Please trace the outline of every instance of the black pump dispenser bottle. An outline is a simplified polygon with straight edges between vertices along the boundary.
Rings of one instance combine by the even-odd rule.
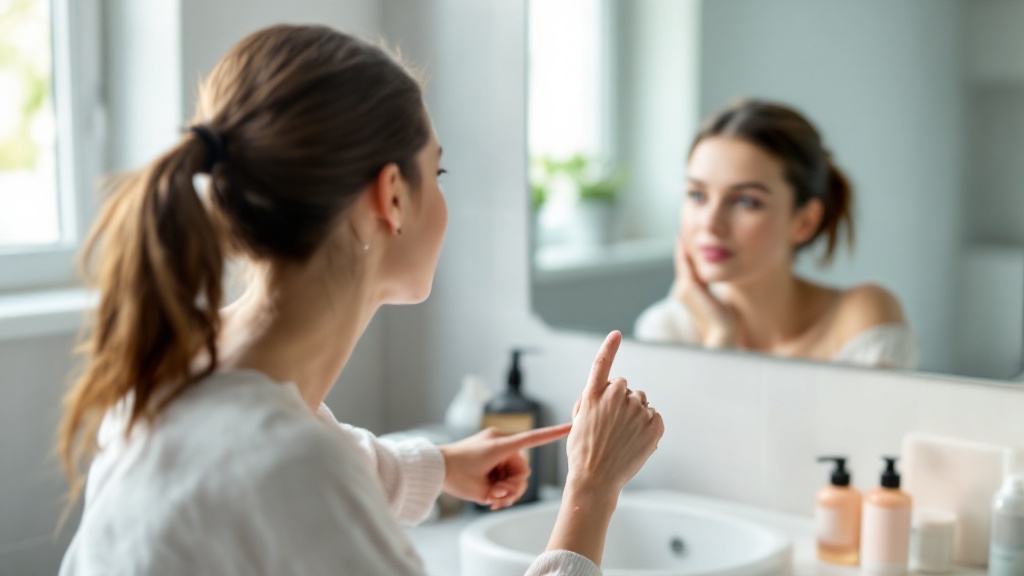
[[[880,485],[884,488],[899,489],[901,484],[901,478],[895,467],[896,466],[897,458],[893,457],[885,457],[881,458],[886,462],[886,467],[881,476],[880,481]]]
[[[521,356],[532,351],[516,348],[511,351],[511,364],[507,376],[507,388],[487,403],[484,410],[483,427],[494,427],[505,432],[520,432],[537,428],[540,424],[540,405],[522,393],[523,375],[520,366]],[[539,448],[529,449],[528,458],[531,469],[527,489],[518,503],[528,503],[538,499],[539,478],[542,472],[538,469],[539,460],[538,456]]]
[[[830,481],[832,486],[845,487],[850,485],[850,475],[846,468],[846,464],[847,458],[843,457],[819,457],[817,462],[835,462],[835,467],[831,474]]]

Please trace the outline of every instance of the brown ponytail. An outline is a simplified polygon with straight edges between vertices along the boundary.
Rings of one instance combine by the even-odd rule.
[[[845,239],[848,246],[852,247],[855,239],[855,232],[852,211],[852,189],[846,177],[838,167],[829,163],[828,184],[824,200],[824,216],[817,232],[805,245],[812,243],[819,237],[824,234],[827,239],[826,248],[822,258],[824,263],[830,262],[833,258],[840,241],[841,230],[845,230]]]
[[[175,148],[120,184],[97,220],[83,255],[83,262],[96,265],[92,279],[102,293],[92,333],[83,345],[85,369],[64,398],[65,411],[59,432],[58,451],[71,484],[70,502],[78,500],[82,484],[79,471],[96,450],[95,434],[105,413],[122,400],[128,405],[128,432],[141,421],[151,423],[179,395],[215,369],[225,254],[229,249],[255,259],[304,262],[320,247],[360,192],[389,164],[395,164],[415,190],[420,178],[414,158],[430,139],[420,83],[384,50],[322,26],[275,26],[252,34],[233,48],[201,87],[196,121],[204,130],[187,133]],[[210,178],[204,202],[193,187],[193,176],[208,171]],[[215,157],[210,161],[211,142],[218,144]]]
[[[797,249],[802,249],[813,244],[824,235],[828,239],[822,259],[824,265],[832,261],[844,231],[847,244],[852,248],[854,239],[854,224],[852,211],[853,191],[847,178],[832,162],[830,153],[824,148],[820,134],[806,118],[794,109],[778,104],[754,100],[740,100],[710,117],[698,132],[690,149],[690,154],[704,138],[715,136],[731,136],[747,140],[771,154],[783,163],[786,177],[795,194],[795,208],[800,208],[813,199],[821,201],[824,207],[822,220],[815,234]]]
[[[173,149],[143,171],[128,178],[104,208],[83,252],[83,261],[88,261],[102,244],[102,256],[94,282],[103,290],[92,337],[83,348],[88,360],[85,371],[65,397],[65,416],[61,424],[59,449],[65,469],[72,478],[72,499],[76,499],[81,489],[75,464],[95,449],[93,438],[104,412],[120,400],[131,394],[129,429],[142,418],[149,419],[197,378],[210,373],[217,360],[215,338],[219,324],[223,259],[218,234],[193,186],[192,177],[201,169],[206,152],[203,142],[190,133]],[[205,353],[204,364],[193,371],[192,363],[199,353]]]

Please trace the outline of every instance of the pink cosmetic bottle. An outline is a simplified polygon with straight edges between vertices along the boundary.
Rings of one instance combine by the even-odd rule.
[[[860,551],[860,530],[862,499],[860,492],[850,486],[851,477],[846,468],[846,457],[819,457],[818,462],[834,462],[835,466],[830,478],[830,484],[822,488],[817,495],[815,516],[816,528],[817,551],[819,560],[829,563],[843,565],[857,565]]]
[[[864,500],[862,523],[861,564],[863,574],[883,576],[901,576],[907,573],[908,568],[912,502],[911,497],[900,489],[900,477],[895,468],[896,458],[884,457],[887,465],[881,477],[881,487],[867,494]]]

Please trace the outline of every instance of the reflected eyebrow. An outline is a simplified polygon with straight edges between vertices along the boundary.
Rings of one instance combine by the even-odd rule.
[[[761,183],[756,181],[750,181],[748,182],[742,182],[729,186],[729,190],[736,191],[746,189],[755,189],[767,194],[771,194],[771,190],[768,187]],[[696,178],[687,177],[687,180],[698,186],[706,186],[706,183]]]

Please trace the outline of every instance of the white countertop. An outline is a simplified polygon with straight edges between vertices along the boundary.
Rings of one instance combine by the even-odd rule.
[[[793,576],[856,576],[862,574],[858,568],[837,566],[820,563],[816,558],[813,519],[760,509],[741,504],[671,491],[637,491],[632,495],[677,501],[682,500],[699,507],[725,513],[775,529],[788,535],[793,539]],[[429,576],[479,576],[475,575],[460,575],[458,542],[460,532],[466,525],[488,513],[474,511],[469,505],[460,514],[406,530],[423,560]],[[973,576],[987,574],[983,569],[956,568],[949,576]]]

